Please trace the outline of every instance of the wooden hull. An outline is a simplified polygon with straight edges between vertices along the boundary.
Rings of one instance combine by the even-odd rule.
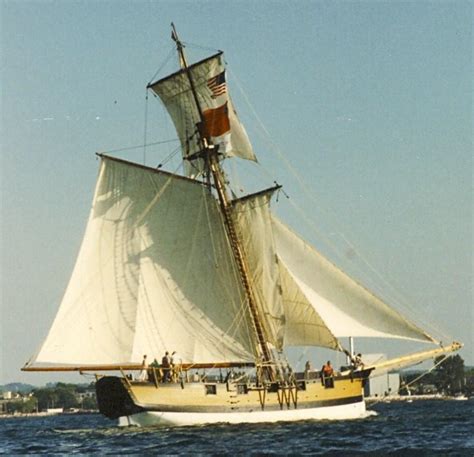
[[[133,382],[123,378],[107,377],[100,379],[97,384],[97,395],[100,411],[108,417],[119,419],[120,424],[145,426],[161,424],[166,425],[196,425],[210,423],[248,423],[309,420],[353,419],[366,416],[366,411],[363,396],[363,385],[365,377],[337,377],[331,387],[324,386],[320,379],[307,381],[301,380],[291,387],[274,384],[263,387],[253,385],[230,383],[205,383],[201,382],[177,384],[160,384]]]

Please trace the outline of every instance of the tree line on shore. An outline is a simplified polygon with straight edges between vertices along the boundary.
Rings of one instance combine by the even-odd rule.
[[[13,398],[3,400],[2,408],[4,413],[29,413],[41,411],[45,411],[50,408],[61,408],[65,410],[97,410],[97,405],[95,395],[95,388],[94,383],[87,385],[79,384],[81,385],[58,382],[58,383],[44,387],[35,387],[29,392],[18,394]]]
[[[463,358],[457,354],[446,358],[443,356],[436,358],[434,362],[434,369],[421,377],[421,372],[413,372],[403,375],[403,380],[400,391],[401,394],[408,394],[408,391],[413,394],[425,394],[430,393],[448,396],[454,396],[458,394],[463,394],[469,396],[474,396],[474,368],[465,368]],[[408,390],[405,386],[409,385]]]

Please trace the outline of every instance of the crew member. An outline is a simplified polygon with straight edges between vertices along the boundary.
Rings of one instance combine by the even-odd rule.
[[[364,364],[361,357],[361,353],[358,353],[352,360],[353,365],[355,369],[359,368],[363,368],[364,366]]]
[[[171,355],[170,362],[172,373],[172,378],[173,382],[177,382],[179,377],[181,373],[182,364],[182,360],[181,358],[176,351],[173,351]]]
[[[334,387],[334,377],[333,379],[334,371],[330,361],[327,361],[325,365],[324,364],[321,370],[321,376],[322,382],[325,387]]]
[[[143,358],[142,365],[142,369],[138,377],[138,380],[144,382],[148,380],[147,365],[147,355],[144,355]]]
[[[163,382],[169,382],[171,373],[170,374],[171,365],[171,361],[168,350],[167,352],[166,350],[164,357],[163,355],[162,361],[163,377]]]

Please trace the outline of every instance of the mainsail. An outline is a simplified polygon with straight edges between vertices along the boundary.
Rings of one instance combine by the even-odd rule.
[[[249,160],[256,160],[253,150],[244,127],[239,120],[228,90],[222,51],[217,54],[179,71],[148,86],[158,95],[167,109],[173,121],[181,143],[183,158],[193,160],[185,162],[188,176],[197,176],[205,170],[205,159],[194,157],[202,151],[202,137],[219,146],[219,152],[223,157],[234,156]],[[199,110],[196,100],[199,104]]]
[[[77,262],[64,298],[52,327],[34,362],[50,364],[89,365],[139,363],[144,355],[159,358],[165,351],[178,350],[184,362],[254,361],[254,342],[249,333],[243,294],[235,275],[234,265],[217,205],[208,190],[199,182],[103,156],[91,213]]]

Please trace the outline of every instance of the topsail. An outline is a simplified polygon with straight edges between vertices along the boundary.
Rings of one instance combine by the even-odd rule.
[[[205,159],[196,157],[202,150],[201,138],[205,138],[210,143],[219,146],[219,153],[226,157],[234,156],[249,160],[257,161],[244,127],[240,122],[230,96],[226,80],[226,72],[223,60],[223,53],[219,53],[149,85],[152,90],[159,96],[166,107],[173,121],[180,140],[184,159],[192,159],[185,162],[188,176],[197,176],[205,170]],[[196,95],[201,110],[201,114],[196,104],[195,97]],[[192,89],[191,80],[195,90],[194,94]]]

